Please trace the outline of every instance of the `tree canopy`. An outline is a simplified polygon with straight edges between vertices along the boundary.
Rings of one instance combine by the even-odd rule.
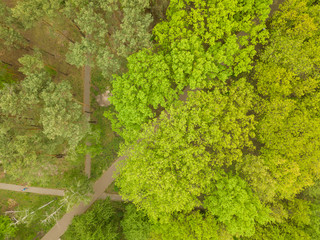
[[[167,109],[167,113],[163,112],[159,119],[154,121],[153,124],[145,125],[143,131],[139,136],[139,141],[122,153],[129,156],[120,168],[120,174],[116,180],[122,196],[143,207],[151,216],[156,218],[160,214],[169,214],[176,211],[191,210],[195,207],[200,205],[199,196],[206,193],[211,182],[217,178],[219,174],[214,174],[219,167],[231,165],[235,161],[241,161],[242,153],[241,148],[254,149],[249,136],[254,136],[254,119],[252,115],[246,115],[251,106],[251,88],[243,78],[229,88],[217,89],[213,92],[198,91],[191,93],[186,103],[181,101]]]
[[[27,178],[31,178],[42,172],[49,173],[50,166],[54,168],[52,157],[69,151],[75,148],[80,141],[84,138],[90,129],[87,121],[83,114],[81,105],[75,101],[71,93],[71,85],[67,82],[54,83],[48,73],[42,68],[43,64],[40,58],[41,56],[36,54],[32,56],[26,56],[21,59],[23,66],[21,70],[26,76],[22,82],[5,86],[0,91],[0,95],[1,147],[0,153],[3,166],[6,171],[14,176],[24,176]],[[34,168],[33,174],[28,174],[30,167]],[[61,144],[66,144],[65,149],[61,149]]]
[[[216,226],[216,234],[224,230],[226,239],[234,237],[244,239],[311,239],[313,226],[318,224],[314,217],[318,210],[318,205],[305,199],[302,194],[305,189],[311,188],[319,179],[319,142],[319,59],[317,55],[319,42],[319,5],[309,1],[287,0],[267,23],[270,2],[252,1],[171,1],[167,13],[167,19],[156,25],[153,31],[156,41],[155,48],[138,52],[128,58],[128,72],[114,78],[112,100],[115,112],[105,114],[112,119],[114,129],[125,138],[126,142],[120,153],[128,158],[119,163],[116,182],[124,199],[132,201],[138,209],[146,213],[152,224],[160,224],[155,239],[202,239],[203,235],[192,234],[192,227],[187,225],[198,208],[204,207],[202,218],[214,217],[211,227]],[[187,92],[187,101],[178,100],[178,95],[187,88],[192,89]],[[180,235],[174,231],[179,216],[184,220],[179,221]],[[207,227],[198,221],[197,226]]]

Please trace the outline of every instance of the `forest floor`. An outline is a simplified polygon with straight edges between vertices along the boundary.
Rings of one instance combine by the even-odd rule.
[[[47,212],[53,212],[57,207],[58,209],[62,197],[49,195],[44,195],[36,194],[28,192],[19,192],[4,190],[0,190],[0,207],[1,213],[9,216],[12,218],[16,217],[18,213],[21,217],[30,216],[26,218],[26,222],[19,224],[18,230],[17,234],[14,239],[17,240],[33,240],[40,239],[46,232],[50,230],[55,223],[55,219],[58,218],[58,219],[65,213],[65,209],[55,215],[53,219],[45,224],[40,224],[40,222],[44,220],[48,217]],[[38,209],[43,206],[46,206],[40,209]],[[49,205],[45,205],[49,203]]]

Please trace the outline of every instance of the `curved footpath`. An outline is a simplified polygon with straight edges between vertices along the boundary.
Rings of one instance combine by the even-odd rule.
[[[93,187],[94,191],[94,194],[89,204],[85,205],[81,203],[63,216],[55,225],[41,240],[57,240],[64,234],[68,227],[71,223],[74,216],[82,214],[97,200],[109,196],[113,196],[114,198],[121,199],[117,195],[111,194],[105,194],[104,192],[110,184],[114,181],[113,176],[115,169],[116,163],[126,158],[122,156],[115,161],[103,174],[95,183]]]

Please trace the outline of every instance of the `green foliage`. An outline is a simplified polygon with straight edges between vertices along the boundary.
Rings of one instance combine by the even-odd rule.
[[[320,237],[320,186],[320,181],[317,181],[314,185],[306,189],[302,194],[303,198],[308,200],[309,202],[310,200],[310,224],[306,226],[305,227],[305,231],[310,235],[311,239],[319,239]]]
[[[1,89],[0,102],[0,112],[1,130],[0,134],[1,148],[0,153],[3,166],[8,173],[16,177],[25,175],[29,180],[37,176],[55,174],[55,157],[60,154],[65,154],[61,151],[67,152],[75,148],[80,141],[87,133],[90,129],[87,121],[82,113],[81,106],[75,102],[72,96],[70,84],[66,82],[62,82],[58,84],[53,83],[51,77],[41,67],[43,66],[40,56],[25,56],[20,62],[24,64],[21,70],[26,74],[26,78],[20,83],[13,85],[9,85]],[[30,174],[30,166],[33,170]]]
[[[205,197],[204,206],[212,215],[217,217],[217,220],[225,225],[227,230],[233,235],[238,237],[241,236],[252,236],[255,232],[255,225],[259,224],[263,225],[271,220],[270,214],[271,210],[261,204],[259,199],[254,195],[244,180],[237,176],[227,176],[219,179],[213,186],[209,195]]]
[[[115,221],[115,211],[109,199],[101,200],[96,202],[86,213],[79,216],[74,217],[72,223],[63,237],[63,239],[67,240],[71,239],[88,240],[94,239],[97,240],[102,240],[107,239],[114,240],[119,239],[119,235],[116,222]]]
[[[82,66],[86,64],[95,65],[101,69],[102,73],[105,77],[109,77],[116,72],[119,72],[126,61],[126,57],[140,49],[150,47],[150,35],[148,28],[152,20],[151,16],[144,11],[149,5],[149,1],[142,0],[130,1],[117,1],[111,0],[105,1],[97,0],[92,2],[84,1],[76,1],[70,0],[65,2],[64,14],[76,24],[82,36],[81,41],[70,44],[70,50],[67,56],[67,61],[72,64],[78,67]],[[121,14],[118,13],[121,8]]]
[[[319,163],[318,159],[320,155],[319,148],[320,141],[319,137],[320,129],[320,118],[313,118],[308,112],[303,109],[299,108],[294,100],[289,100],[273,99],[272,102],[267,102],[264,109],[265,112],[258,126],[258,140],[265,145],[261,150],[264,161],[276,182],[276,188],[280,198],[291,198],[301,191],[304,187],[312,185],[314,180],[319,179]]]
[[[126,147],[121,153],[129,157],[118,168],[119,174],[115,180],[120,189],[121,195],[146,211],[151,218],[164,217],[176,211],[190,211],[195,207],[200,205],[199,196],[208,192],[208,187],[218,174],[213,171],[224,165],[229,165],[242,159],[242,148],[252,149],[250,138],[253,134],[253,116],[246,114],[251,106],[251,87],[242,79],[235,83],[229,88],[224,88],[210,92],[199,91],[191,92],[186,103],[178,102],[161,115],[159,121],[155,120],[152,124],[144,125],[144,130],[139,137],[139,141]]]
[[[300,97],[314,92],[318,86],[320,77],[319,69],[320,63],[320,59],[317,52],[319,52],[320,18],[314,13],[320,10],[320,5],[311,6],[307,6],[307,1],[288,0],[280,6],[280,11],[276,12],[271,21],[271,30],[270,43],[265,49],[261,56],[261,60],[256,69],[255,68],[258,90],[261,95],[272,97],[281,96],[286,97],[292,95],[296,97]]]
[[[219,227],[220,227],[214,217],[202,214],[200,211],[194,211],[189,214],[182,213],[173,215],[167,223],[158,223],[153,226],[153,234],[160,236],[159,240],[160,239],[167,240],[214,240],[222,239],[219,231]],[[223,239],[228,239],[227,237]]]
[[[258,240],[262,239],[279,240],[285,240],[289,239],[296,240],[302,239],[311,240],[310,236],[301,229],[287,222],[283,224],[272,224],[262,227],[258,226],[256,231],[257,233],[251,238],[247,238],[249,239]]]
[[[188,85],[192,89],[200,88],[200,89],[223,85],[232,73],[226,66],[220,65],[217,60],[218,56],[223,57],[223,52],[213,49],[206,51],[199,38],[195,37],[188,40],[184,39],[180,41],[171,44],[171,50],[166,52],[159,51],[155,54],[149,50],[143,50],[133,55],[128,58],[128,72],[120,76],[115,76],[115,80],[112,82],[113,88],[112,92],[113,96],[109,99],[115,107],[116,113],[109,112],[105,115],[112,121],[113,129],[128,141],[132,141],[136,139],[137,135],[141,128],[142,124],[155,117],[155,110],[161,108],[167,108],[176,99],[178,94]]]
[[[219,55],[221,58],[224,53],[214,48],[210,48],[206,51],[200,39],[194,36],[189,39],[184,39],[171,43],[170,51],[167,51],[166,58],[171,70],[172,81],[178,90],[182,90],[186,86],[190,86],[191,89],[201,88],[210,88],[221,85],[232,73],[227,67],[220,64]],[[222,60],[226,62],[226,59]]]
[[[305,231],[310,235],[311,239],[319,239],[320,237],[320,216],[319,218],[320,212],[320,204],[319,203],[315,204],[312,204],[310,208],[311,212],[310,217],[310,225],[305,227]]]
[[[47,16],[50,17],[55,16],[59,10],[63,1],[61,0],[25,0],[21,1],[17,1],[17,3],[13,9],[12,10],[13,16],[18,19],[23,25],[26,29],[33,27],[36,22],[42,19]]]
[[[258,32],[264,28],[264,22],[268,16],[270,9],[269,10],[270,1],[245,1],[229,0],[225,1],[217,0],[207,2],[200,0],[187,0],[181,1],[175,0],[170,2],[167,12],[168,21],[164,21],[157,25],[154,30],[158,40],[162,44],[168,42],[172,42],[176,39],[181,38],[188,38],[196,34],[207,44],[214,45],[217,40],[224,39],[224,40],[236,32],[245,31],[253,41],[258,38],[262,38],[263,33],[258,34]],[[253,23],[253,19],[257,17],[259,20],[260,24]]]
[[[169,47],[172,42],[183,39],[189,39],[197,35],[202,41],[206,45],[213,49],[213,51],[220,54],[212,55],[219,63],[232,67],[235,75],[251,70],[251,60],[255,53],[254,47],[258,42],[265,43],[265,40],[268,35],[267,31],[262,31],[265,27],[265,21],[269,14],[271,1],[251,0],[253,1],[221,0],[208,1],[198,0],[187,0],[181,1],[175,0],[170,2],[167,12],[167,21],[163,21],[155,26],[153,31],[157,41],[164,47]]]
[[[318,180],[314,185],[308,188],[303,192],[303,196],[310,201],[316,204],[320,204],[320,181]]]
[[[15,18],[14,19],[13,14],[10,8],[5,5],[5,3],[1,2],[0,3],[0,38],[1,40],[4,44],[6,48],[9,47],[13,47],[18,48],[26,46],[27,42],[27,41],[21,34],[18,30],[20,26],[20,22],[17,22]]]
[[[12,73],[9,72],[9,70],[6,65],[2,64],[0,64],[0,89],[4,87],[6,83],[7,84],[12,84],[14,81],[12,74]]]
[[[93,191],[92,182],[88,180],[87,176],[85,175],[80,175],[78,176],[73,178],[67,189],[63,198],[61,201],[66,206],[68,211],[72,209],[72,207],[76,206],[77,205],[81,202],[88,204],[90,201],[92,197]]]
[[[81,154],[90,154],[91,158],[93,158],[103,152],[103,147],[101,144],[101,137],[102,133],[101,129],[97,128],[95,130],[91,131],[84,141],[84,142],[78,145],[76,151]],[[90,145],[85,144],[90,141]]]
[[[15,225],[13,225],[13,223],[9,217],[7,216],[0,215],[0,239],[4,239],[8,238],[15,237],[15,236],[17,229]]]
[[[92,65],[88,56],[90,54],[94,53],[96,50],[96,48],[92,41],[89,40],[85,38],[82,38],[82,40],[79,44],[79,42],[74,43],[70,43],[69,51],[66,56],[66,61],[69,63],[74,65],[78,67],[81,67],[85,65]]]
[[[171,88],[170,75],[169,67],[166,63],[163,55],[159,54],[154,54],[148,50],[144,50],[132,55],[128,59],[128,66],[129,72],[121,76],[116,76],[114,81],[112,83],[113,87],[112,96],[109,101],[115,106],[115,110],[118,112],[116,121],[111,114],[107,114],[112,122],[113,124],[113,129],[118,132],[125,131],[121,135],[128,140],[132,140],[136,139],[139,130],[142,124],[155,115],[149,105],[155,109],[160,106],[165,107],[175,99],[178,97],[175,90]]]
[[[295,199],[292,201],[284,201],[272,204],[271,208],[273,212],[272,213],[274,220],[272,223],[267,224],[263,226],[257,226],[255,235],[251,238],[247,239],[270,239],[274,240],[279,239],[283,240],[288,239],[298,240],[299,239],[318,239],[316,238],[310,238],[311,235],[304,229],[306,228],[311,230],[313,227],[310,216],[310,203],[307,201],[299,199]]]
[[[46,91],[41,93],[41,97],[45,105],[44,106],[40,115],[40,121],[43,127],[43,132],[49,139],[53,140],[59,137],[61,137],[67,140],[70,148],[75,148],[77,145],[89,131],[89,127],[87,122],[83,115],[81,105],[74,101],[71,91],[71,85],[67,82],[62,82],[58,84],[52,83],[48,84]]]
[[[273,201],[273,198],[284,199],[292,199],[306,187],[313,185],[320,175],[319,169],[320,163],[319,158],[320,154],[319,149],[320,118],[318,112],[314,110],[319,106],[319,88],[320,74],[319,70],[320,64],[318,53],[319,49],[320,19],[314,12],[320,9],[318,5],[308,6],[307,1],[288,0],[282,5],[279,11],[275,14],[270,23],[271,28],[270,43],[264,50],[255,69],[254,79],[256,80],[257,90],[261,98],[256,110],[260,119],[257,129],[257,138],[262,145],[260,158],[261,165],[267,170],[263,170],[270,180],[264,181],[260,189],[269,187],[267,196],[262,197],[267,201]],[[252,174],[249,178],[259,179]]]
[[[133,204],[129,204],[126,206],[126,210],[124,214],[123,220],[121,221],[121,225],[123,232],[124,235],[127,240],[147,240],[149,237],[152,225],[147,216],[143,211],[138,211],[136,208]]]
[[[119,56],[126,57],[140,49],[147,48],[151,47],[151,42],[150,40],[151,36],[148,30],[151,23],[153,19],[151,15],[145,13],[144,9],[148,8],[150,4],[148,0],[131,0],[129,1],[125,0],[120,1],[122,5],[123,17],[122,22],[120,25],[120,29],[116,31],[113,37],[113,42]]]

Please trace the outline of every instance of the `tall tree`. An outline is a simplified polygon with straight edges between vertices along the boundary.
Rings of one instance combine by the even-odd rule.
[[[113,124],[113,128],[127,140],[131,141],[135,139],[140,129],[142,124],[147,122],[156,116],[156,110],[170,106],[186,86],[190,86],[192,89],[201,88],[211,88],[225,84],[230,72],[228,68],[219,64],[214,57],[214,53],[209,51],[205,51],[201,41],[197,36],[190,39],[185,39],[172,43],[170,51],[159,51],[155,52],[149,49],[140,51],[128,57],[128,72],[120,76],[115,75],[115,81],[112,82],[113,91],[113,95],[110,99],[111,103],[115,106],[116,113],[112,115],[107,113]]]
[[[124,217],[121,221],[121,226],[124,234],[127,240],[146,240],[150,238],[151,228],[153,225],[149,220],[145,212],[143,211],[138,211],[134,205],[132,204],[128,204],[125,209]]]
[[[120,188],[121,195],[146,211],[150,218],[166,217],[172,213],[179,211],[190,211],[201,203],[198,197],[203,194],[207,194],[211,184],[219,175],[219,169],[223,166],[229,166],[234,162],[241,161],[243,148],[250,150],[253,146],[249,136],[253,137],[254,120],[252,115],[247,114],[251,107],[252,95],[252,88],[242,79],[228,88],[216,89],[212,92],[199,91],[191,93],[186,103],[180,102],[168,108],[168,112],[161,115],[159,120],[143,127],[143,132],[138,136],[139,140],[126,148],[121,153],[129,157],[119,167],[119,174],[116,179],[116,183]]]
[[[257,224],[263,225],[273,219],[270,217],[271,210],[261,204],[260,200],[252,192],[246,182],[237,176],[223,176],[212,186],[211,193],[205,197],[204,203],[204,207],[208,209],[209,213],[216,217],[218,221],[224,224],[229,233],[236,237],[245,236],[253,236],[255,232],[255,228]]]
[[[0,155],[5,169],[9,173],[15,176],[24,175],[32,166],[35,168],[33,174],[29,174],[30,179],[35,176],[45,169],[54,168],[54,157],[61,153],[61,146],[63,143],[68,150],[74,149],[79,142],[89,132],[89,124],[82,113],[81,106],[74,100],[70,91],[70,83],[62,82],[58,84],[54,83],[48,73],[43,70],[43,64],[38,54],[33,56],[26,56],[20,60],[24,65],[21,70],[27,76],[21,83],[5,86],[1,91],[0,101],[1,141],[2,141]],[[49,170],[43,172],[51,173]],[[10,147],[6,147],[7,143]]]
[[[267,201],[272,201],[276,199],[292,199],[306,187],[313,185],[320,175],[319,168],[320,164],[319,157],[320,141],[319,137],[320,115],[315,109],[319,105],[320,61],[316,53],[319,46],[320,20],[318,16],[313,13],[319,9],[319,5],[308,5],[308,1],[288,0],[280,7],[280,11],[275,14],[270,23],[271,28],[270,43],[263,51],[255,69],[254,80],[256,81],[257,91],[261,97],[256,109],[259,119],[259,123],[257,127],[257,138],[261,144],[259,161],[268,180],[258,187],[257,181],[260,177],[246,166],[242,169],[246,172],[247,179],[260,191],[265,188],[268,193],[262,197]]]
[[[265,26],[265,21],[268,16],[270,10],[269,5],[273,2],[259,0],[249,1],[227,0],[216,0],[212,1],[194,0],[185,0],[183,1],[175,0],[170,2],[167,12],[167,21],[163,21],[154,27],[153,31],[158,42],[164,47],[169,47],[172,42],[181,39],[187,39],[195,35],[202,39],[205,45],[217,52],[215,56],[219,63],[229,66],[236,76],[242,72],[246,72],[252,69],[250,65],[255,51],[254,46],[259,42],[264,43],[265,39],[268,35],[267,31],[262,31]]]
[[[21,23],[14,18],[11,9],[8,7],[2,2],[0,4],[0,39],[3,44],[7,47],[13,47],[18,48],[27,46],[28,40],[22,36],[19,30],[17,29],[21,28]]]

